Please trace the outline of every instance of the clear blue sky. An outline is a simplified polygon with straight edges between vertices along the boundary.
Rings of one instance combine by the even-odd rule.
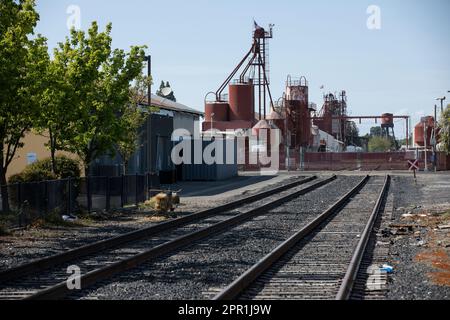
[[[262,27],[274,22],[274,38],[271,42],[270,59],[273,97],[281,97],[287,75],[306,76],[310,84],[311,100],[321,106],[322,102],[321,84],[329,91],[347,90],[350,113],[354,115],[376,115],[386,112],[412,115],[414,123],[423,115],[432,113],[436,97],[447,95],[450,88],[450,0],[339,0],[296,0],[259,1],[251,0],[174,0],[170,1],[124,0],[36,0],[41,17],[37,30],[47,37],[51,49],[68,35],[66,21],[69,16],[66,12],[69,5],[78,5],[81,10],[81,26],[85,31],[93,20],[98,21],[102,29],[109,22],[113,23],[113,46],[126,49],[133,45],[147,45],[153,58],[153,74],[156,87],[162,79],[170,81],[179,102],[203,111],[203,101],[206,93],[217,89],[251,45],[251,34],[254,18]],[[369,5],[378,5],[381,10],[381,30],[369,30],[365,24],[369,16],[366,12]],[[371,127],[372,122],[359,127],[364,132]],[[403,129],[403,123],[398,123],[398,136]]]

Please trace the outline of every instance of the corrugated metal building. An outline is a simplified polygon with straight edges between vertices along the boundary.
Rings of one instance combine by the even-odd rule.
[[[173,132],[178,129],[184,129],[187,135],[193,136],[195,131],[199,131],[200,119],[204,114],[201,112],[179,103],[174,102],[152,94],[152,98],[151,105],[159,108],[159,111],[152,114],[141,129],[142,133],[139,148],[130,160],[127,170],[127,174],[144,174],[150,172],[158,173],[161,177],[162,183],[169,183],[176,175],[176,169],[171,160],[171,153],[173,145],[172,138]],[[95,160],[91,174],[101,176],[115,176],[119,175],[123,172],[121,156],[117,154],[112,158],[108,156],[103,156]]]
[[[213,141],[205,141],[191,140],[191,163],[178,166],[178,176],[184,181],[217,181],[226,180],[238,176],[237,151],[237,143],[232,144],[233,150],[227,150],[227,145],[224,139],[220,144],[216,145],[216,151],[211,155],[214,157],[220,153],[221,155],[219,163],[209,164],[205,163],[205,159],[202,159],[202,164],[195,164],[194,157],[195,144],[202,146],[201,152],[204,153],[205,149],[213,143]],[[217,152],[217,149],[222,145],[222,152]],[[227,154],[227,152],[231,152],[231,154]]]

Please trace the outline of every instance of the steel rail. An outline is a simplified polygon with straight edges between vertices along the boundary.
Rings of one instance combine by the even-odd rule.
[[[287,240],[281,244],[252,267],[221,292],[212,299],[215,300],[232,300],[236,298],[256,280],[260,276],[271,267],[290,250],[303,239],[310,234],[326,220],[342,207],[345,203],[362,189],[365,184],[369,181],[370,177],[366,176],[362,181],[349,192],[311,222]]]
[[[252,203],[270,196],[296,187],[307,183],[317,179],[317,175],[297,181],[235,201],[213,208],[202,211],[149,227],[100,241],[41,259],[12,268],[0,272],[0,283],[13,280],[65,263],[69,261],[105,250],[114,248],[133,241],[143,239],[171,229],[189,224],[207,217],[213,216],[246,204]]]
[[[85,289],[97,282],[111,277],[119,273],[133,268],[144,262],[160,257],[176,250],[191,244],[196,241],[215,235],[272,209],[299,196],[309,193],[335,180],[337,176],[332,177],[318,182],[305,188],[258,207],[229,219],[192,233],[175,239],[152,248],[144,252],[122,260],[107,266],[92,271],[80,277],[81,287]],[[40,291],[22,300],[51,300],[62,299],[75,291],[68,289],[67,282],[65,281]]]
[[[381,206],[388,191],[390,183],[391,176],[387,175],[383,187],[375,206],[369,219],[368,223],[365,228],[357,247],[353,255],[345,276],[343,280],[335,300],[349,300],[353,287],[355,281],[365,252],[374,226],[379,214]]]

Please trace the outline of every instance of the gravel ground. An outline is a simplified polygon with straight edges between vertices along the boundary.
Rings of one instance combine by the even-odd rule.
[[[146,263],[128,272],[101,283],[94,287],[81,292],[72,298],[80,297],[84,299],[148,299],[152,300],[165,299],[210,299],[219,290],[231,282],[246,270],[316,215],[327,208],[359,181],[362,177],[342,177],[326,186],[309,194],[232,229],[226,232],[195,244],[156,261]]]
[[[124,212],[117,212],[101,215],[102,221],[87,220],[80,221],[80,225],[68,227],[56,226],[34,226],[26,230],[16,231],[10,236],[0,237],[0,270],[2,270],[48,256],[60,253],[78,247],[151,226],[168,218],[155,216],[155,212],[143,213],[129,210]],[[283,180],[279,179],[269,180],[256,189],[251,186],[244,186],[240,195],[231,194],[231,196],[226,193],[220,196],[215,196],[213,200],[208,197],[190,197],[182,200],[182,204],[175,213],[178,217],[223,204],[229,201],[237,200],[291,182],[302,176],[285,176]]]
[[[82,292],[85,298],[98,299],[207,299],[234,279],[281,241],[291,234],[293,229],[307,221],[308,213],[317,213],[328,204],[330,199],[344,193],[360,178],[351,174],[352,178],[348,177],[335,182],[336,187],[332,192],[318,193],[314,199],[295,201],[274,211],[277,215],[262,216],[225,234],[211,239],[207,245],[199,243],[175,254],[143,266],[124,275],[103,283],[92,290]],[[387,299],[396,300],[450,299],[450,229],[439,229],[438,226],[450,223],[450,175],[419,175],[418,185],[406,173],[394,177],[390,193],[394,198],[393,219],[386,231],[391,236],[384,241],[390,241],[388,262],[396,269],[389,277]],[[0,270],[53,254],[149,226],[165,218],[130,212],[109,215],[102,221],[83,221],[79,227],[33,227],[28,230],[15,232],[12,236],[0,237]],[[227,201],[234,200],[286,183],[278,181],[272,183],[267,181],[262,188],[245,190],[239,195],[227,193],[210,197],[188,197],[176,213],[180,216],[222,204]],[[404,214],[411,214],[411,218],[404,218]],[[241,250],[235,253],[236,246],[240,246]],[[405,225],[412,227],[398,228]]]
[[[391,277],[387,299],[392,300],[445,300],[450,299],[450,231],[446,229],[440,230],[438,226],[450,223],[450,211],[445,215],[441,214],[450,209],[450,190],[448,176],[420,176],[417,186],[411,177],[395,177],[393,181],[394,203],[394,220],[391,226],[391,262],[395,269]],[[429,192],[428,188],[433,188],[433,193]],[[411,215],[405,218],[404,214]]]

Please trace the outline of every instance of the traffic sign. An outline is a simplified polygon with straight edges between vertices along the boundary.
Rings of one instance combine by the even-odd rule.
[[[413,161],[409,160],[408,163],[410,167],[409,170],[411,171],[415,170],[413,171],[419,170],[419,160],[417,160]]]

